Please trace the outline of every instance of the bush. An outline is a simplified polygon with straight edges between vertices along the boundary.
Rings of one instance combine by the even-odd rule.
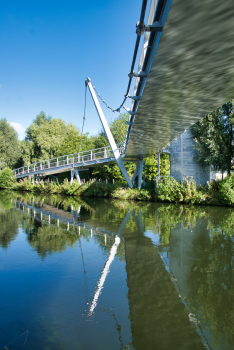
[[[24,179],[20,179],[19,182],[15,182],[14,186],[13,184],[13,188],[14,190],[25,191],[33,191],[33,185],[31,181],[27,178],[22,178]]]
[[[229,205],[233,206],[234,204],[234,176],[232,175],[230,176],[229,176],[223,180],[212,181],[209,185],[208,183],[208,188],[207,195],[209,202],[215,205]]]
[[[61,185],[58,181],[41,181],[35,185],[28,179],[23,179],[18,182],[15,181],[12,170],[5,168],[0,174],[0,188],[11,188],[15,190],[35,192],[39,193],[64,194],[71,196],[99,197],[114,198],[122,200],[158,201],[167,202],[184,203],[208,205],[234,206],[234,176],[230,176],[223,180],[214,181],[208,183],[208,187],[197,186],[193,179],[189,178],[185,178],[183,182],[178,182],[174,179],[169,177],[162,178],[157,181],[157,188],[155,188],[155,184],[152,180],[141,189],[135,188],[128,188],[122,183],[115,183],[115,184],[103,182],[90,181],[80,185],[75,179],[71,186],[66,178]]]
[[[1,171],[0,172],[0,188],[5,189],[12,188],[15,181],[13,170],[12,170],[9,168],[5,168]]]

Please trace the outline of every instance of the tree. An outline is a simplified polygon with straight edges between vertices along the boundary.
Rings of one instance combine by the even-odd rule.
[[[81,134],[79,129],[72,124],[68,124],[66,128],[66,133],[63,140],[60,145],[55,154],[55,156],[59,156],[71,154],[84,151],[87,150],[92,149],[92,142],[93,141],[88,138],[88,133],[83,134],[81,140]]]
[[[25,140],[24,140],[20,142],[20,156],[17,165],[17,167],[20,167],[24,165],[28,165],[31,163],[33,151],[33,143]]]
[[[102,132],[94,136],[91,136],[90,139],[92,143],[94,149],[105,147],[110,145],[109,144],[106,136],[104,132]]]
[[[13,170],[7,167],[0,171],[0,188],[6,189],[7,188],[11,188],[14,182],[15,178],[14,179],[14,174]]]
[[[34,162],[47,159],[54,157],[56,152],[60,145],[63,140],[66,133],[66,123],[61,119],[53,118],[49,116],[47,118],[44,112],[41,112],[27,129],[26,132],[26,136],[25,140],[32,143],[31,150],[31,156],[30,162]]]
[[[7,119],[1,119],[0,122],[0,164],[1,168],[8,167],[14,168],[18,158],[20,154],[20,149],[19,145],[18,136],[16,132],[12,126],[5,120]]]
[[[112,133],[117,144],[123,142],[126,136],[127,126],[127,121],[129,120],[129,116],[126,112],[125,114],[121,114],[113,120],[110,124],[110,129]]]
[[[25,140],[21,142],[21,154],[20,159],[21,165],[25,165],[39,161],[49,159],[60,156],[75,153],[77,153],[81,137],[80,130],[72,124],[66,124],[64,120],[57,118],[53,118],[50,116],[46,116],[44,112],[41,112],[27,129],[26,132],[26,136]],[[82,138],[82,142],[81,151],[84,150],[92,148],[92,141],[90,141],[86,133]]]
[[[196,157],[199,162],[204,165],[212,165],[215,169],[223,171],[227,170],[229,175],[231,171],[234,151],[233,138],[234,109],[234,100],[232,100],[208,115],[202,119],[197,123],[191,127],[191,131],[194,137],[196,144]]]

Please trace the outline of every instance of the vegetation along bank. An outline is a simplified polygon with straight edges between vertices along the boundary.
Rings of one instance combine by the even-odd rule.
[[[136,188],[127,188],[122,182],[112,183],[100,182],[95,180],[91,180],[81,185],[75,180],[70,184],[66,178],[61,184],[57,181],[41,181],[34,185],[30,179],[23,179],[18,182],[13,176],[13,171],[7,167],[0,172],[0,188],[4,189],[22,191],[27,191],[35,193],[40,193],[63,194],[71,196],[100,197],[112,198],[124,200],[157,201],[165,202],[184,203],[207,205],[234,206],[234,176],[232,175],[222,180],[213,181],[207,184],[207,187],[199,186],[191,179],[186,179],[182,182],[178,182],[172,178],[163,178],[156,182],[152,181],[147,182],[144,188],[140,189]]]

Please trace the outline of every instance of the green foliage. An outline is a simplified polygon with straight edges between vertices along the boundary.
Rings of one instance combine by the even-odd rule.
[[[92,144],[92,148],[94,149],[101,148],[108,146],[109,144],[105,134],[104,133],[100,133],[94,136],[90,136],[90,140]]]
[[[18,213],[14,210],[6,210],[2,211],[0,207],[0,218],[1,222],[0,239],[0,247],[4,248],[8,248],[10,244],[15,238],[18,233],[18,225],[19,213]],[[9,201],[10,203],[9,202],[10,206],[13,203]]]
[[[64,190],[65,190],[67,194],[72,195],[77,195],[79,192],[80,187],[81,187],[78,182],[77,180],[74,180],[72,184],[71,185],[66,182],[65,180],[64,185]],[[67,183],[67,187],[66,185]]]
[[[80,152],[87,150],[94,149],[92,140],[88,137],[88,133],[84,134],[81,139],[81,137],[80,130],[73,125],[74,124],[68,124],[66,128],[67,130],[64,138],[61,144],[55,153],[56,157],[75,153]],[[79,147],[80,144],[80,149]]]
[[[1,119],[0,122],[0,169],[4,168],[5,167],[9,167],[13,168],[17,162],[18,159],[20,155],[20,145],[18,140],[18,136],[16,132],[12,126],[4,119]]]
[[[198,191],[195,181],[191,179],[187,178],[185,178],[183,182],[178,182],[174,179],[170,177],[168,178],[161,178],[157,183],[157,198],[163,201],[176,202],[191,203],[195,203],[197,199],[197,195]]]
[[[212,165],[216,169],[223,171],[228,170],[229,175],[230,173],[233,161],[234,150],[233,139],[234,108],[234,100],[232,100],[208,115],[202,119],[197,123],[191,127],[191,131],[193,135],[196,142],[196,150],[197,148],[196,156],[197,160],[202,164],[208,165]]]
[[[14,190],[23,191],[33,191],[34,187],[33,183],[32,182],[32,181],[27,178],[22,178],[24,179],[21,179],[17,182],[14,183],[13,188]]]
[[[158,177],[158,155],[156,154],[149,157],[145,158],[146,163],[145,166],[145,177],[146,181],[150,181],[154,180],[157,175]],[[163,154],[163,152],[160,156],[160,175],[163,176],[169,176],[170,174],[170,166],[169,155],[167,154]]]
[[[213,181],[209,183],[207,188],[201,186],[198,187],[192,178],[185,178],[183,182],[178,182],[174,179],[170,177],[161,178],[156,181],[149,181],[144,188],[140,189],[136,188],[129,189],[121,181],[113,183],[106,181],[102,181],[90,180],[81,185],[75,180],[70,184],[66,177],[61,184],[57,179],[56,181],[42,180],[37,183],[33,183],[32,180],[25,178],[18,181],[13,177],[13,170],[6,168],[0,172],[0,188],[8,189],[10,188],[17,191],[25,191],[37,193],[64,194],[71,196],[104,197],[145,201],[155,201],[183,203],[230,206],[234,206],[234,175],[230,176],[223,180]]]
[[[0,188],[5,189],[12,188],[14,184],[15,180],[16,179],[12,176],[14,175],[13,170],[12,170],[9,168],[5,168],[1,171],[0,172]]]
[[[65,232],[62,230],[57,229],[57,227],[44,225],[41,227],[37,227],[36,229],[28,231],[28,241],[32,247],[36,250],[40,257],[43,259],[48,255],[50,255],[54,252],[61,252],[66,249],[67,246],[73,247],[78,240],[78,236],[73,234],[70,232]]]
[[[129,116],[126,112],[125,114],[121,114],[113,120],[110,124],[110,129],[114,137],[115,141],[117,144],[123,142],[126,136],[127,124],[126,122],[129,120]]]
[[[211,182],[208,186],[207,196],[209,201],[215,205],[228,205],[233,206],[234,202],[234,175],[230,176],[229,176],[223,180],[219,180]]]
[[[62,119],[58,119],[50,117],[51,116],[46,117],[45,113],[41,112],[27,129],[26,132],[26,141],[31,142],[32,146],[30,147],[31,151],[31,156],[30,162],[35,162],[39,160],[43,160],[53,158],[63,139],[66,133],[66,123]]]
[[[49,159],[66,154],[69,154],[77,152],[81,137],[79,129],[72,124],[66,124],[64,120],[47,116],[42,111],[27,129],[26,132],[26,136],[25,140],[21,142],[20,148],[21,150],[20,165],[25,165],[42,160]],[[83,135],[81,151],[91,147],[92,149],[92,142],[89,140],[87,135]]]

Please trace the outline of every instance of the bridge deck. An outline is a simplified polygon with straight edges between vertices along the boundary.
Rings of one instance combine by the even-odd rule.
[[[113,153],[112,152],[110,146],[102,148],[95,149],[73,154],[63,156],[47,160],[42,161],[25,166],[14,170],[14,174],[16,178],[21,178],[33,175],[39,175],[41,176],[55,174],[68,171],[74,168],[78,168],[81,170],[90,166],[94,166],[98,164],[103,164],[114,161]],[[123,155],[124,148],[122,144],[119,144],[118,147],[121,157],[125,156]]]
[[[129,138],[126,157],[137,158],[154,154],[158,152],[186,129],[199,120],[234,97],[234,8],[232,0],[221,1],[217,0],[208,1],[200,0],[172,0],[170,8],[162,34],[158,32],[155,40],[159,42],[157,48],[137,111]],[[163,9],[158,15],[160,21],[163,16]],[[142,70],[146,70],[143,63]],[[157,3],[167,2],[161,0]]]

